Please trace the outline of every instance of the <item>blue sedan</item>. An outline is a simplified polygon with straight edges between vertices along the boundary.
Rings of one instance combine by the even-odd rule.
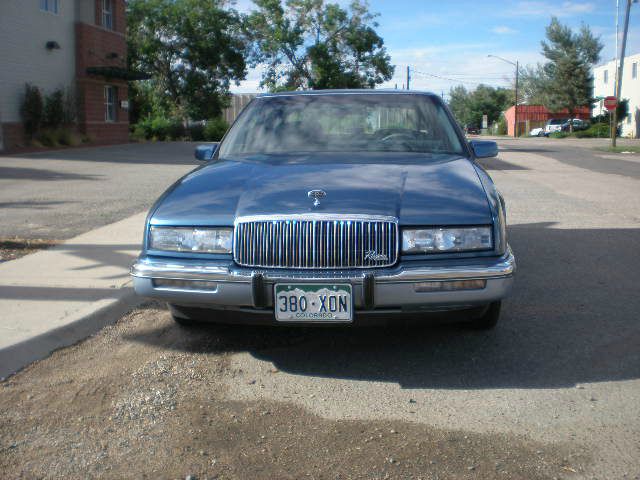
[[[476,158],[497,156],[497,145],[491,141],[467,140],[438,95],[404,91],[349,90],[290,92],[257,96],[245,109],[220,143],[196,148],[196,157],[207,162],[172,185],[153,206],[147,218],[143,250],[131,269],[137,294],[167,301],[175,320],[184,325],[202,321],[286,324],[361,324],[378,318],[388,322],[406,315],[424,320],[445,317],[465,321],[478,328],[492,328],[498,321],[502,299],[511,291],[516,262],[507,241],[504,200]]]

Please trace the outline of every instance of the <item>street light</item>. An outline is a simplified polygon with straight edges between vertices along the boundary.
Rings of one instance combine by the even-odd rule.
[[[486,56],[496,58],[502,61],[512,65],[516,67],[515,76],[515,98],[514,111],[515,109],[514,116],[514,138],[517,138],[518,134],[518,112],[517,108],[518,100],[518,90],[519,68],[519,61],[513,62],[496,55],[490,54]]]

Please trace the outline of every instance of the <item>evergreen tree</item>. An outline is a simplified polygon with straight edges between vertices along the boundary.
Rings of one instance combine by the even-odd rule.
[[[547,40],[541,42],[543,55],[549,60],[542,68],[542,81],[545,104],[549,110],[554,111],[567,109],[573,119],[576,108],[590,105],[593,101],[593,85],[592,66],[599,61],[603,45],[599,38],[595,37],[586,25],[582,26],[579,33],[575,33],[567,26],[561,24],[556,17],[552,17],[551,23],[546,29]]]

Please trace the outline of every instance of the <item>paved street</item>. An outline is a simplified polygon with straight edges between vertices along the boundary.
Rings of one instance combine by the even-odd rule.
[[[86,341],[53,354],[0,384],[0,470],[7,477],[122,477],[145,474],[150,477],[247,478],[486,478],[640,479],[640,254],[640,156],[597,152],[589,148],[599,143],[538,139],[500,139],[500,158],[482,161],[507,199],[510,241],[519,262],[514,294],[504,303],[501,323],[490,333],[455,327],[343,329],[300,329],[212,326],[190,330],[174,325],[163,305],[147,304]],[[191,145],[131,146],[140,149],[140,164],[117,163],[130,153],[101,156],[109,161],[89,161],[82,151],[73,152],[82,159],[46,161],[30,157],[24,168],[50,171],[50,181],[29,178],[30,187],[11,186],[30,201],[70,202],[69,195],[54,196],[59,164],[66,167],[65,175],[101,175],[100,180],[76,179],[78,202],[96,181],[113,186],[94,194],[91,208],[115,219],[135,212],[110,206],[117,200],[145,210],[152,196],[188,168]],[[65,221],[69,232],[84,228],[72,218],[81,209],[64,202],[65,215],[49,220],[50,213],[29,209],[45,236],[58,221]],[[167,151],[175,163],[160,159],[159,151]],[[1,168],[20,168],[3,158]],[[1,179],[2,202],[9,198]],[[7,218],[15,226],[19,213]]]
[[[149,208],[162,191],[182,175],[199,164],[193,157],[194,143],[175,143],[132,144],[103,147],[83,148],[0,157],[0,238],[42,238],[62,240],[116,221]]]

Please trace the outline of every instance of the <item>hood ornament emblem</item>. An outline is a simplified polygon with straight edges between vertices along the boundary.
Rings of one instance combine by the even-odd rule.
[[[315,190],[310,190],[308,193],[308,197],[314,199],[313,205],[316,207],[320,205],[320,199],[325,198],[327,194],[326,193],[326,192],[322,190],[317,189]]]

